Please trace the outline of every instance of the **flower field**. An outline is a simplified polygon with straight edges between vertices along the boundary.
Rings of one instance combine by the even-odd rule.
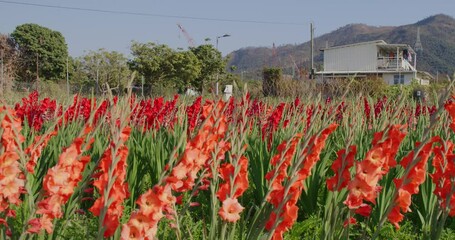
[[[344,101],[318,98],[298,99],[283,102],[251,99],[248,94],[228,101],[198,98],[192,99],[171,98],[140,99],[133,96],[127,97],[88,98],[75,95],[71,103],[63,104],[34,92],[16,104],[0,103],[0,239],[304,239],[449,239],[455,236],[455,165],[454,161],[455,99],[443,95],[439,102],[422,104],[409,100],[372,99],[363,97]]]

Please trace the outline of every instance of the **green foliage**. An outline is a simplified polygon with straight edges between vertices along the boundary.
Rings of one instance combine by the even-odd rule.
[[[418,239],[419,235],[411,222],[408,221],[401,225],[400,230],[396,230],[391,224],[386,224],[381,231],[379,237],[381,239],[388,239],[411,240]]]
[[[201,63],[195,54],[191,51],[177,51],[179,52],[174,52],[171,56],[169,60],[171,64],[172,70],[170,76],[170,81],[171,81],[170,85],[178,89],[179,92],[181,93],[185,92],[186,89],[190,87],[195,83],[197,78],[200,77],[201,71],[203,67]]]
[[[63,231],[63,236],[61,236],[62,239],[93,239],[97,236],[95,234],[98,228],[97,218],[88,212],[89,213],[83,214],[78,214],[74,215],[65,227],[65,231]],[[54,236],[58,239],[61,237]]]
[[[134,130],[128,143],[131,152],[128,157],[127,179],[129,183],[131,204],[133,207],[136,198],[157,183],[172,150],[177,144],[179,136],[184,133],[180,128],[176,128],[176,131],[171,133],[165,130],[151,131],[146,132],[146,134],[138,130]],[[141,176],[140,180],[137,176]]]
[[[39,78],[42,78],[50,80],[57,80],[65,78],[66,68],[66,62],[68,55],[68,50],[65,39],[61,33],[36,24],[24,24],[16,27],[11,36],[16,43],[20,53],[20,60],[22,63],[18,72],[18,79],[22,81],[32,81]],[[38,77],[37,74],[37,68],[38,70]]]
[[[297,222],[289,232],[285,235],[284,239],[289,240],[311,239],[319,239],[320,231],[321,233],[322,220],[316,215],[311,215],[306,219],[300,222]]]

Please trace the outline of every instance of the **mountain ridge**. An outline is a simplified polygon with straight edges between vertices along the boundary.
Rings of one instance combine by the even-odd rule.
[[[414,47],[417,34],[417,27],[420,28],[421,41],[423,46],[423,52],[417,54],[417,70],[426,71],[434,74],[438,73],[452,75],[455,71],[455,19],[451,16],[443,14],[438,14],[423,19],[415,23],[398,26],[372,26],[361,23],[348,24],[328,33],[326,33],[314,39],[314,46],[315,66],[318,70],[322,70],[323,55],[319,50],[325,48],[326,44],[330,47],[368,41],[379,40],[383,40],[389,43],[404,43]],[[296,74],[296,69],[299,69],[300,74],[308,74],[310,67],[310,41],[299,44],[288,44],[279,46],[274,49],[271,47],[247,47],[234,51],[228,55],[230,57],[229,66],[236,66],[237,72],[247,73],[251,76],[260,77],[261,72],[264,67],[269,66],[281,67],[286,74]]]

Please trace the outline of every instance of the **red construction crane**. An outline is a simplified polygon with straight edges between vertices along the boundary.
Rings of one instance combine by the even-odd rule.
[[[195,45],[193,40],[186,30],[185,30],[181,24],[177,24],[178,27],[184,35],[187,40],[188,43],[190,47],[194,47]]]

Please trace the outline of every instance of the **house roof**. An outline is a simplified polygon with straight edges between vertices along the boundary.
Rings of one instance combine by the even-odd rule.
[[[379,73],[383,74],[387,74],[402,73],[402,74],[409,73],[416,73],[416,71],[408,70],[378,70],[358,71],[352,70],[348,71],[344,71],[340,70],[342,71],[321,71],[314,73],[317,75],[326,75],[331,76],[329,75],[348,74],[352,75],[359,74],[379,74]]]
[[[361,42],[352,44],[344,45],[329,47],[330,48],[321,49],[321,51],[336,49],[343,48],[358,46],[363,45],[375,44],[376,45],[383,49],[392,50],[396,50],[394,49],[401,48],[408,49],[410,52],[415,53],[415,51],[407,44],[389,44],[387,43],[383,40],[375,40],[373,41]]]
[[[416,53],[415,52],[408,44],[383,44],[385,45],[379,44],[378,46],[382,49],[394,51],[395,50],[398,48],[402,49],[406,49],[412,53]]]
[[[344,45],[335,46],[322,49],[321,50],[321,51],[334,49],[350,47],[362,45],[374,44],[379,45],[388,44],[383,40],[375,40],[373,41],[361,42],[352,44]]]

